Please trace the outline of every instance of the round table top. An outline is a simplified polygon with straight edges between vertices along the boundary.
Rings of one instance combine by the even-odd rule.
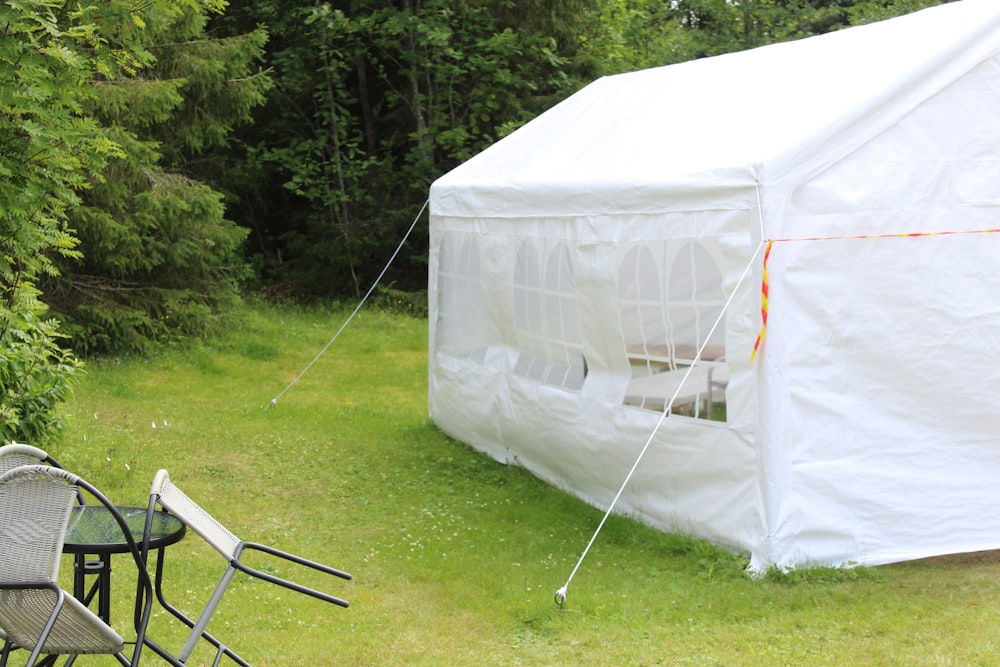
[[[63,552],[74,554],[98,554],[123,553],[128,551],[128,545],[117,522],[105,506],[98,504],[92,505],[77,505],[72,508],[64,543]],[[161,511],[155,511],[151,528],[150,549],[157,549],[178,542],[185,534],[186,526],[176,517]],[[146,508],[134,507],[116,507],[123,516],[137,544],[142,540],[146,516]]]

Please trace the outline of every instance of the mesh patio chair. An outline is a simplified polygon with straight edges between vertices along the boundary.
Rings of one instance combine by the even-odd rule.
[[[63,467],[43,450],[29,445],[12,442],[9,444],[0,446],[0,475],[22,465],[37,464],[44,463],[58,467]],[[11,650],[6,634],[0,627],[0,642],[7,651]]]
[[[147,637],[147,645],[173,665],[184,665],[190,657],[200,638],[208,642],[216,649],[213,667],[217,666],[224,656],[243,667],[250,667],[250,663],[207,631],[208,624],[235,574],[239,572],[341,607],[348,607],[348,602],[337,597],[248,566],[241,560],[246,551],[255,551],[326,574],[348,580],[352,578],[350,574],[267,545],[241,540],[216,520],[172,483],[166,470],[160,470],[155,476],[151,490],[147,520],[151,516],[157,505],[179,519],[228,560],[228,565],[208,601],[195,621],[167,601],[163,595],[164,553],[161,549],[157,559],[154,587],[157,599],[163,608],[192,629],[181,651],[175,657]]]
[[[45,451],[37,447],[16,442],[12,442],[6,445],[0,446],[0,475],[22,465],[39,464],[46,464],[60,468],[64,467]],[[11,645],[5,632],[0,627],[0,651],[4,650],[9,651],[16,647]],[[78,490],[77,497],[80,504],[85,503],[82,493]]]
[[[44,450],[27,444],[12,442],[6,445],[0,446],[0,475],[22,465],[44,464],[60,468],[64,467]],[[80,504],[85,504],[83,493],[78,488],[77,499]]]
[[[0,656],[0,667],[6,666],[11,648],[23,648],[31,652],[26,665],[33,667],[41,656],[69,655],[68,665],[80,654],[112,654],[123,665],[137,665],[140,657],[145,629],[152,603],[152,583],[146,571],[139,548],[121,515],[110,501],[94,487],[74,474],[54,466],[34,464],[17,467],[0,476],[0,626],[10,639]],[[67,525],[80,488],[105,506],[118,523],[135,561],[138,574],[135,614],[136,639],[131,657],[125,656],[126,640],[78,600],[64,591],[58,584],[59,567]]]
[[[29,445],[13,442],[9,444],[0,446],[0,475],[22,465],[38,464],[45,463],[58,467],[62,467],[43,450]]]

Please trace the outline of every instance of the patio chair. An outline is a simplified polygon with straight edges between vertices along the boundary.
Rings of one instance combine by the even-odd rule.
[[[62,466],[44,450],[30,445],[13,442],[6,445],[0,446],[0,475],[22,465],[39,464],[43,463],[61,468]]]
[[[0,475],[22,465],[44,464],[60,468],[64,468],[57,460],[49,455],[45,450],[26,444],[12,442],[6,445],[0,446]],[[78,488],[77,499],[80,504],[85,504],[83,493]]]
[[[151,517],[157,505],[179,519],[201,537],[227,560],[228,565],[205,606],[195,621],[166,600],[163,593],[164,557],[163,549],[158,554],[154,582],[156,597],[162,607],[192,630],[181,650],[175,657],[147,637],[147,644],[160,655],[174,665],[184,665],[190,657],[200,638],[208,642],[216,649],[213,667],[218,665],[223,656],[244,667],[252,667],[246,660],[207,631],[207,626],[234,576],[238,572],[341,607],[348,607],[348,601],[249,566],[241,560],[247,551],[260,552],[269,556],[343,579],[349,580],[353,577],[345,572],[260,543],[243,541],[222,525],[172,483],[166,470],[160,470],[155,476],[151,490],[147,518]],[[145,556],[147,551],[144,544],[143,551]]]
[[[43,464],[49,465],[59,468],[63,467],[59,462],[45,451],[37,447],[12,441],[6,445],[0,446],[0,475],[22,465]],[[0,627],[0,651],[5,650],[10,651],[17,647],[9,644],[9,639]],[[85,504],[83,493],[78,488],[77,493],[77,503]]]
[[[92,485],[66,470],[48,465],[33,464],[17,467],[0,476],[0,625],[9,639],[0,655],[0,667],[6,665],[12,648],[22,648],[31,652],[26,667],[35,665],[40,656],[69,655],[68,665],[80,654],[112,654],[123,665],[137,665],[140,657],[145,629],[152,603],[152,586],[138,547],[121,515],[112,503]],[[78,600],[64,591],[58,584],[59,565],[67,526],[79,489],[83,489],[105,507],[118,523],[135,561],[138,574],[135,614],[136,641],[130,658],[125,656],[126,640]]]
[[[22,465],[46,463],[58,467],[62,467],[43,450],[29,445],[12,442],[9,444],[0,446],[0,475]],[[13,647],[9,644],[9,640],[2,628],[0,628],[0,642],[3,646],[2,650],[10,651]]]

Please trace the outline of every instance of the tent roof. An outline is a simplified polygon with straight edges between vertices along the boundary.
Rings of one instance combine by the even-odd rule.
[[[431,210],[433,214],[461,216],[588,215],[622,211],[653,212],[675,208],[747,204],[756,180],[767,186],[791,186],[846,155],[981,62],[1000,52],[1000,3],[995,0],[961,0],[885,21],[795,41],[679,64],[601,78],[437,180],[431,187]]]

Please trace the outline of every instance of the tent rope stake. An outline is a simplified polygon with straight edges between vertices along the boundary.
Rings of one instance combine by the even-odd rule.
[[[765,244],[760,243],[744,269],[732,292],[727,299],[719,315],[710,329],[678,386],[664,408],[658,420],[630,469],[565,583],[555,594],[555,603],[561,607],[566,601],[568,588],[621,497],[647,451],[651,445],[656,434],[666,418],[670,415],[673,404],[696,365],[700,362],[704,350],[726,313]]]
[[[429,203],[428,199],[423,205],[386,264],[367,292],[359,302],[353,311],[320,351],[292,381],[276,396],[265,406],[265,410],[277,405],[278,400],[295,384],[305,375],[347,327],[373,293],[400,252]]]
[[[922,232],[909,232],[821,237],[796,237],[762,240],[748,263],[734,289],[695,357],[694,362],[685,375],[681,383],[668,403],[607,510],[564,585],[555,593],[555,601],[561,607],[566,601],[568,587],[586,557],[642,460],[664,420],[669,416],[672,405],[695,365],[700,361],[703,349],[728,310],[733,299],[754,264],[762,249],[766,248],[764,261],[761,294],[762,329],[754,345],[753,354],[756,355],[764,336],[768,310],[769,282],[767,276],[767,265],[774,243],[781,243],[811,241],[836,241],[870,239],[898,239],[943,236],[1000,233],[1000,228],[987,229]]]

